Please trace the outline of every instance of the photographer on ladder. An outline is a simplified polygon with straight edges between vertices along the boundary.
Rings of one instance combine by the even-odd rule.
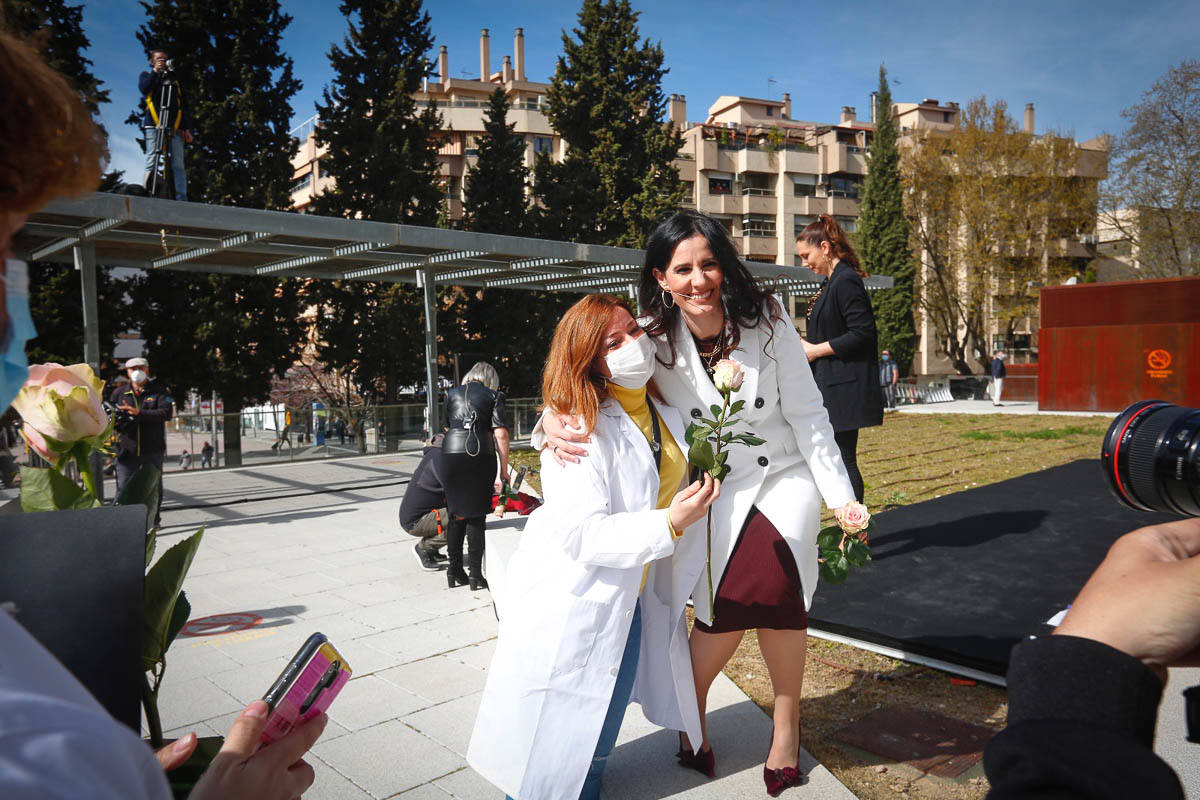
[[[190,128],[190,115],[179,82],[173,77],[173,64],[164,50],[158,49],[150,53],[151,70],[140,74],[138,83],[143,109],[142,125],[145,135],[146,162],[143,183],[148,194],[155,197],[163,188],[164,176],[169,172],[173,177],[173,197],[177,200],[186,200],[186,181],[183,144],[192,144],[193,138]]]

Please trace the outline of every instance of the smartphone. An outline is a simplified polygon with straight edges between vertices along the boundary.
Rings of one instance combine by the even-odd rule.
[[[268,722],[261,738],[261,744],[269,744],[285,736],[296,727],[328,709],[337,695],[349,680],[352,672],[347,662],[322,633],[313,633],[301,647],[263,697],[269,708]]]

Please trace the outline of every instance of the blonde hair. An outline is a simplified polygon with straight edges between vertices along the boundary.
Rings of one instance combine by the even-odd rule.
[[[96,189],[108,154],[103,133],[83,103],[80,95],[62,75],[50,68],[35,48],[0,29],[0,155],[0,212],[28,213],[41,208],[57,196],[78,194]]]

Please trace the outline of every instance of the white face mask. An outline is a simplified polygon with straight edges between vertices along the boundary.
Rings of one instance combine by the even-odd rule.
[[[622,388],[637,389],[645,386],[653,374],[656,348],[650,336],[643,334],[608,354],[605,358],[610,374],[609,380]]]
[[[134,370],[131,375],[131,379],[135,385],[142,385],[148,380],[148,376],[146,372],[142,370]]]

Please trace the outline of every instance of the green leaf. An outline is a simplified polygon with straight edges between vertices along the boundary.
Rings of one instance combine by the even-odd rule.
[[[141,504],[147,507],[147,531],[152,527],[158,503],[160,473],[153,465],[144,464],[132,475],[114,501],[115,505],[126,505]]]
[[[845,551],[846,559],[852,566],[861,567],[871,560],[870,550],[868,546],[852,536],[848,539]]]
[[[181,590],[174,606],[167,631],[166,644],[164,651],[168,649],[182,628],[187,622],[191,614],[191,607],[185,592]]]
[[[842,535],[841,528],[835,525],[824,528],[818,533],[817,540],[818,548],[822,551],[829,550],[831,551],[838,550]]]
[[[147,531],[146,535],[145,558],[145,568],[148,569],[151,565],[156,548],[156,532],[152,529]]]
[[[725,432],[720,438],[721,443],[730,443],[734,438],[734,434],[731,432]]]
[[[714,419],[720,419],[722,415],[722,407],[714,404],[710,406],[710,410],[712,413]]]
[[[740,412],[745,405],[746,401],[744,400],[737,400],[731,404],[730,409],[730,414],[736,414]]]
[[[838,584],[844,582],[849,572],[849,565],[843,553],[839,551],[833,551],[828,553],[823,552],[824,559],[820,564],[820,572],[823,579],[831,583]]]
[[[143,619],[143,643],[142,652],[143,668],[148,671],[163,660],[169,641],[168,637],[183,582],[203,536],[203,528],[197,533],[169,548],[147,573],[145,581]]]
[[[706,471],[712,472],[715,465],[715,458],[712,446],[707,440],[694,441],[689,450],[688,458],[689,462]]]
[[[690,448],[695,439],[700,426],[693,422],[688,425],[685,431],[685,441],[689,448]]]
[[[741,441],[748,446],[760,446],[766,443],[766,440],[755,436],[751,434],[741,434]]]
[[[726,463],[729,454],[728,451],[723,451],[715,454],[715,461],[718,466],[724,466]]]
[[[720,464],[713,469],[712,472],[713,477],[717,480],[724,480],[731,470],[729,466],[724,464]]]
[[[711,420],[707,418],[701,418],[700,422],[706,425],[711,429],[715,430],[718,426],[718,422],[715,420]]]
[[[99,505],[95,497],[70,479],[53,469],[20,466],[21,479],[20,498],[22,510],[28,512],[93,508]]]

